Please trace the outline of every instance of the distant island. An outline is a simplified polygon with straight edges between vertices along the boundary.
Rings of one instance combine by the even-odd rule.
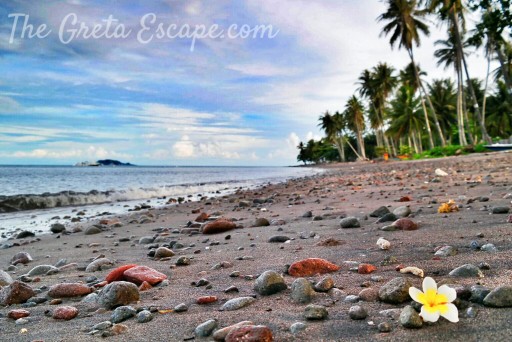
[[[106,159],[104,160],[99,160],[95,162],[87,161],[80,162],[75,164],[75,166],[81,167],[100,166],[136,166],[136,165],[129,163],[124,163],[117,160]]]

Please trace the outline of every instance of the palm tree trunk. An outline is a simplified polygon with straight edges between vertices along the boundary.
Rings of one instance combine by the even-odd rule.
[[[456,63],[457,63],[456,69],[457,73],[457,116],[458,126],[459,140],[459,144],[463,146],[467,145],[467,143],[464,126],[463,103],[463,96],[462,75],[460,69],[460,61],[458,56]]]
[[[485,85],[483,95],[482,114],[482,121],[485,126],[486,109],[486,105],[487,95],[486,97],[488,86],[488,82],[490,73],[491,57],[491,49],[489,46],[489,50],[487,54],[487,72],[485,81]]]
[[[464,55],[462,47],[462,43],[459,30],[458,21],[456,16],[456,12],[454,9],[451,13],[454,30],[458,51],[462,59],[463,64],[466,77],[468,81],[468,85],[473,102],[474,109],[477,115],[477,119],[479,122],[482,133],[482,137],[484,141],[490,144],[492,143],[492,141],[488,134],[485,126],[482,120],[482,115],[481,115],[478,103],[469,74],[466,59]]]
[[[346,161],[344,144],[343,139],[343,137],[336,137],[335,140],[335,144],[339,154],[341,162],[345,162]]]
[[[412,49],[409,49],[408,51],[413,65],[416,78],[420,87],[420,92],[422,91],[427,98],[430,107],[434,116],[436,116],[435,111],[431,102],[430,98],[426,92],[420,78],[419,71],[415,62]],[[425,106],[423,103],[423,109],[425,117],[425,121],[429,137],[430,146],[431,150],[434,146],[433,138],[428,118],[428,114]],[[444,136],[440,128],[437,118],[436,118],[439,134],[442,142],[442,146],[445,146]],[[422,95],[422,104],[424,100]]]
[[[361,157],[357,150],[354,147],[350,142],[348,139],[345,139],[347,143],[352,150],[356,155],[357,158],[360,159],[361,159]]]
[[[509,94],[512,87],[512,81],[510,78],[510,72],[509,68],[508,63],[506,63],[504,54],[500,47],[498,46],[496,50],[499,62],[502,70],[502,74],[504,78],[505,83],[509,92]]]

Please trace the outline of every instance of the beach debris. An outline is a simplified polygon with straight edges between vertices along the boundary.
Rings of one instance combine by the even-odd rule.
[[[287,286],[282,276],[276,272],[271,270],[269,270],[262,273],[256,280],[254,286],[254,290],[261,295],[271,295],[287,289]]]
[[[435,175],[437,176],[444,177],[448,176],[448,173],[443,170],[439,168],[438,168],[436,169],[435,170]]]
[[[369,274],[377,270],[377,266],[376,268],[375,266],[370,264],[363,263],[358,265],[358,270],[357,270],[359,274]]]
[[[289,267],[288,272],[289,275],[297,277],[306,277],[338,271],[340,267],[324,259],[318,258],[308,258],[294,263]]]
[[[48,296],[52,298],[65,298],[83,296],[90,294],[93,290],[93,289],[81,283],[62,283],[51,286],[48,292]]]
[[[379,248],[383,250],[387,250],[390,249],[391,245],[391,243],[387,240],[382,237],[381,237],[377,240],[376,245],[380,247]]]
[[[70,306],[62,306],[55,309],[54,310],[52,316],[54,319],[65,320],[70,320],[74,318],[78,315],[79,312],[77,308]]]
[[[445,213],[458,212],[459,210],[458,206],[455,202],[454,200],[450,199],[449,201],[441,204],[438,209],[438,213]]]
[[[138,287],[134,284],[130,282],[122,281],[116,281],[112,283],[105,286],[100,292],[97,299],[98,303],[104,307],[108,309],[118,306],[123,305],[127,305],[133,302],[137,302],[140,299]]]
[[[272,330],[265,326],[261,325],[245,325],[233,328],[227,335],[224,342],[252,341],[265,342],[270,342],[274,341],[273,337]]]
[[[206,224],[202,227],[201,232],[204,234],[212,234],[221,233],[232,230],[236,228],[236,224],[233,222],[227,219],[223,218],[220,218],[212,222]]]
[[[438,288],[434,279],[430,277],[425,277],[422,284],[422,291],[414,287],[409,288],[409,296],[416,302],[422,304],[420,316],[425,322],[436,322],[439,318],[441,316],[454,323],[459,322],[457,307],[452,303],[457,297],[456,290],[446,285],[443,285]]]
[[[424,271],[421,269],[417,267],[409,266],[411,267],[405,267],[400,269],[400,273],[406,274],[404,273],[410,273],[414,275],[418,276],[422,278],[424,277]]]

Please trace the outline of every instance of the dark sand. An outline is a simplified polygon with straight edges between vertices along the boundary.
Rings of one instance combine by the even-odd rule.
[[[86,236],[81,232],[65,235],[41,235],[40,240],[0,251],[0,265],[5,271],[12,256],[21,251],[29,252],[35,260],[11,274],[13,279],[40,264],[55,264],[61,257],[79,265],[50,276],[41,276],[41,282],[29,283],[34,289],[63,282],[85,282],[86,277],[93,275],[102,280],[109,270],[92,273],[81,271],[94,257],[103,254],[118,266],[130,263],[149,266],[169,275],[169,286],[155,288],[141,293],[141,301],[132,306],[171,309],[179,303],[189,303],[189,311],[181,313],[156,313],[152,322],[140,324],[133,318],[122,323],[129,328],[125,333],[107,339],[118,341],[180,341],[193,337],[195,326],[210,319],[217,319],[220,328],[245,320],[270,327],[276,341],[501,341],[512,340],[512,308],[495,309],[464,301],[463,306],[473,306],[477,312],[476,318],[465,318],[464,309],[459,310],[460,322],[455,324],[442,319],[417,330],[404,329],[397,321],[379,314],[381,310],[404,307],[407,303],[392,306],[378,301],[358,303],[368,310],[368,317],[360,322],[350,319],[347,312],[353,304],[337,301],[325,293],[316,293],[312,303],[326,306],[329,313],[327,320],[311,322],[305,320],[303,314],[306,304],[294,304],[290,297],[290,289],[270,296],[257,296],[256,302],[237,311],[223,312],[218,310],[224,302],[231,298],[254,295],[254,280],[244,280],[245,275],[257,275],[267,270],[285,271],[287,265],[308,257],[323,258],[341,266],[341,270],[330,274],[338,288],[348,295],[357,295],[366,286],[376,289],[395,277],[409,277],[417,288],[421,287],[422,279],[411,274],[401,274],[395,270],[396,264],[382,266],[381,262],[388,256],[395,256],[400,264],[419,267],[439,283],[466,285],[482,284],[490,288],[505,284],[512,285],[512,224],[507,222],[508,215],[490,214],[484,207],[511,206],[511,200],[503,197],[512,191],[511,153],[493,153],[446,158],[427,161],[360,163],[331,166],[326,174],[318,177],[296,180],[234,195],[155,210],[141,211],[120,218],[124,225],[96,235]],[[21,306],[0,307],[0,341],[95,341],[102,337],[86,335],[93,325],[109,319],[112,312],[94,305],[80,303],[78,299],[63,299],[63,304],[77,307],[80,312],[78,317],[70,321],[56,321],[43,313],[56,307],[45,303],[30,308],[30,323],[20,326],[6,316],[10,310]],[[245,228],[208,236],[171,233],[198,215],[191,213],[195,208],[208,213],[222,212],[224,217],[236,219]],[[378,228],[390,223],[375,224],[376,218],[367,216],[381,205],[390,206],[390,210],[402,205],[409,205],[413,213],[411,218],[421,226],[417,231],[383,232]],[[156,261],[147,256],[148,248],[137,243],[140,237],[156,234],[152,229],[168,227],[167,237],[191,248],[180,249],[169,261]],[[484,278],[452,278],[447,274],[456,267],[469,263],[477,265],[483,261],[491,265]],[[345,261],[374,264],[378,270],[368,276],[350,270]],[[274,202],[250,208],[236,209],[238,201],[274,196]],[[458,213],[437,214],[438,204],[452,199],[463,206]],[[434,248],[448,244],[458,249],[458,255],[434,260]],[[341,229],[338,222],[341,215],[355,216],[361,219],[361,228]],[[470,250],[471,240],[497,245],[498,253],[492,253]],[[283,226],[251,227],[255,217],[285,220]],[[196,298],[206,295],[218,296],[219,302],[207,305],[195,305]],[[306,322],[307,328],[297,335],[290,334],[289,327],[296,322]],[[342,240],[342,245],[331,247],[315,245],[328,237]],[[294,239],[288,243],[268,243],[268,238],[274,235],[285,235]],[[375,245],[379,236],[391,241],[391,250],[383,251]],[[153,222],[145,224],[130,224],[131,219],[150,214]],[[178,256],[187,256],[193,259],[189,266],[174,267]],[[378,333],[377,324],[388,321],[394,329],[389,333]],[[190,285],[201,278],[206,278],[212,285],[211,289]],[[433,183],[436,167],[450,174],[446,177],[437,177],[441,182]],[[319,221],[301,217],[308,210],[324,218]],[[213,270],[211,266],[224,261],[232,263],[233,267]],[[466,204],[468,200],[486,195],[490,201]],[[226,294],[223,290],[232,285],[238,286],[239,292]],[[301,232],[317,234],[316,238],[300,239]],[[400,203],[399,198],[409,195],[413,201]],[[285,274],[286,283],[290,285],[295,278]],[[370,280],[371,276],[382,276],[381,283]],[[228,277],[234,271],[240,271],[240,278]],[[123,237],[130,237],[130,242],[118,242]],[[250,260],[236,260],[243,256],[252,256]],[[317,281],[326,275],[320,275],[309,279]],[[219,241],[218,245],[209,246],[212,241]],[[195,337],[197,341],[213,339]]]

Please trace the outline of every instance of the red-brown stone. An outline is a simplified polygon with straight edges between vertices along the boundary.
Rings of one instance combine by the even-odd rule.
[[[62,298],[73,297],[84,296],[89,294],[94,290],[86,285],[79,283],[61,283],[50,287],[48,292],[48,296],[55,298]]]
[[[151,284],[150,284],[146,281],[144,281],[139,287],[139,291],[146,291],[151,289],[152,288]]]
[[[78,309],[74,307],[70,306],[64,306],[60,307],[57,307],[53,312],[53,313],[52,317],[55,319],[70,320],[74,318],[78,315]]]
[[[20,318],[27,317],[30,315],[30,312],[26,310],[20,309],[15,309],[10,311],[9,310],[8,317],[15,320],[16,320]]]
[[[219,299],[215,296],[204,296],[197,298],[196,303],[199,304],[209,304],[217,301]]]
[[[209,215],[208,214],[203,212],[204,213],[202,213],[196,217],[195,221],[198,222],[204,222],[211,216]]]
[[[289,275],[299,277],[306,277],[332,272],[339,271],[340,267],[326,260],[318,258],[309,258],[294,263],[289,267],[288,272]]]
[[[410,219],[406,218],[401,218],[397,220],[391,225],[393,225],[402,230],[409,231],[418,229],[418,227],[417,223],[416,223]]]
[[[361,274],[368,274],[373,272],[378,269],[373,265],[369,264],[359,264],[358,269],[358,273]]]
[[[221,218],[209,223],[208,223],[203,227],[202,232],[204,234],[213,234],[220,233],[232,230],[236,228],[236,224],[233,222],[229,220],[224,218]]]
[[[164,280],[167,279],[167,275],[166,275],[146,266],[136,266],[131,268],[130,268],[124,272],[124,278],[128,281],[134,283],[138,285],[142,284],[144,281],[148,282],[151,286],[159,283]]]
[[[123,275],[125,271],[138,265],[134,264],[129,264],[127,265],[121,266],[114,269],[106,276],[105,280],[109,283],[116,281],[120,281],[125,279]]]
[[[399,201],[400,202],[407,202],[412,201],[412,198],[409,196],[404,196],[400,198]]]
[[[252,325],[247,325],[231,330],[224,340],[227,342],[269,342],[273,341],[273,337],[272,332],[268,327],[259,325],[258,326]]]
[[[19,281],[15,281],[11,284],[3,287],[0,291],[0,305],[8,306],[8,305],[25,303],[29,299],[35,295],[34,290],[28,285]]]

